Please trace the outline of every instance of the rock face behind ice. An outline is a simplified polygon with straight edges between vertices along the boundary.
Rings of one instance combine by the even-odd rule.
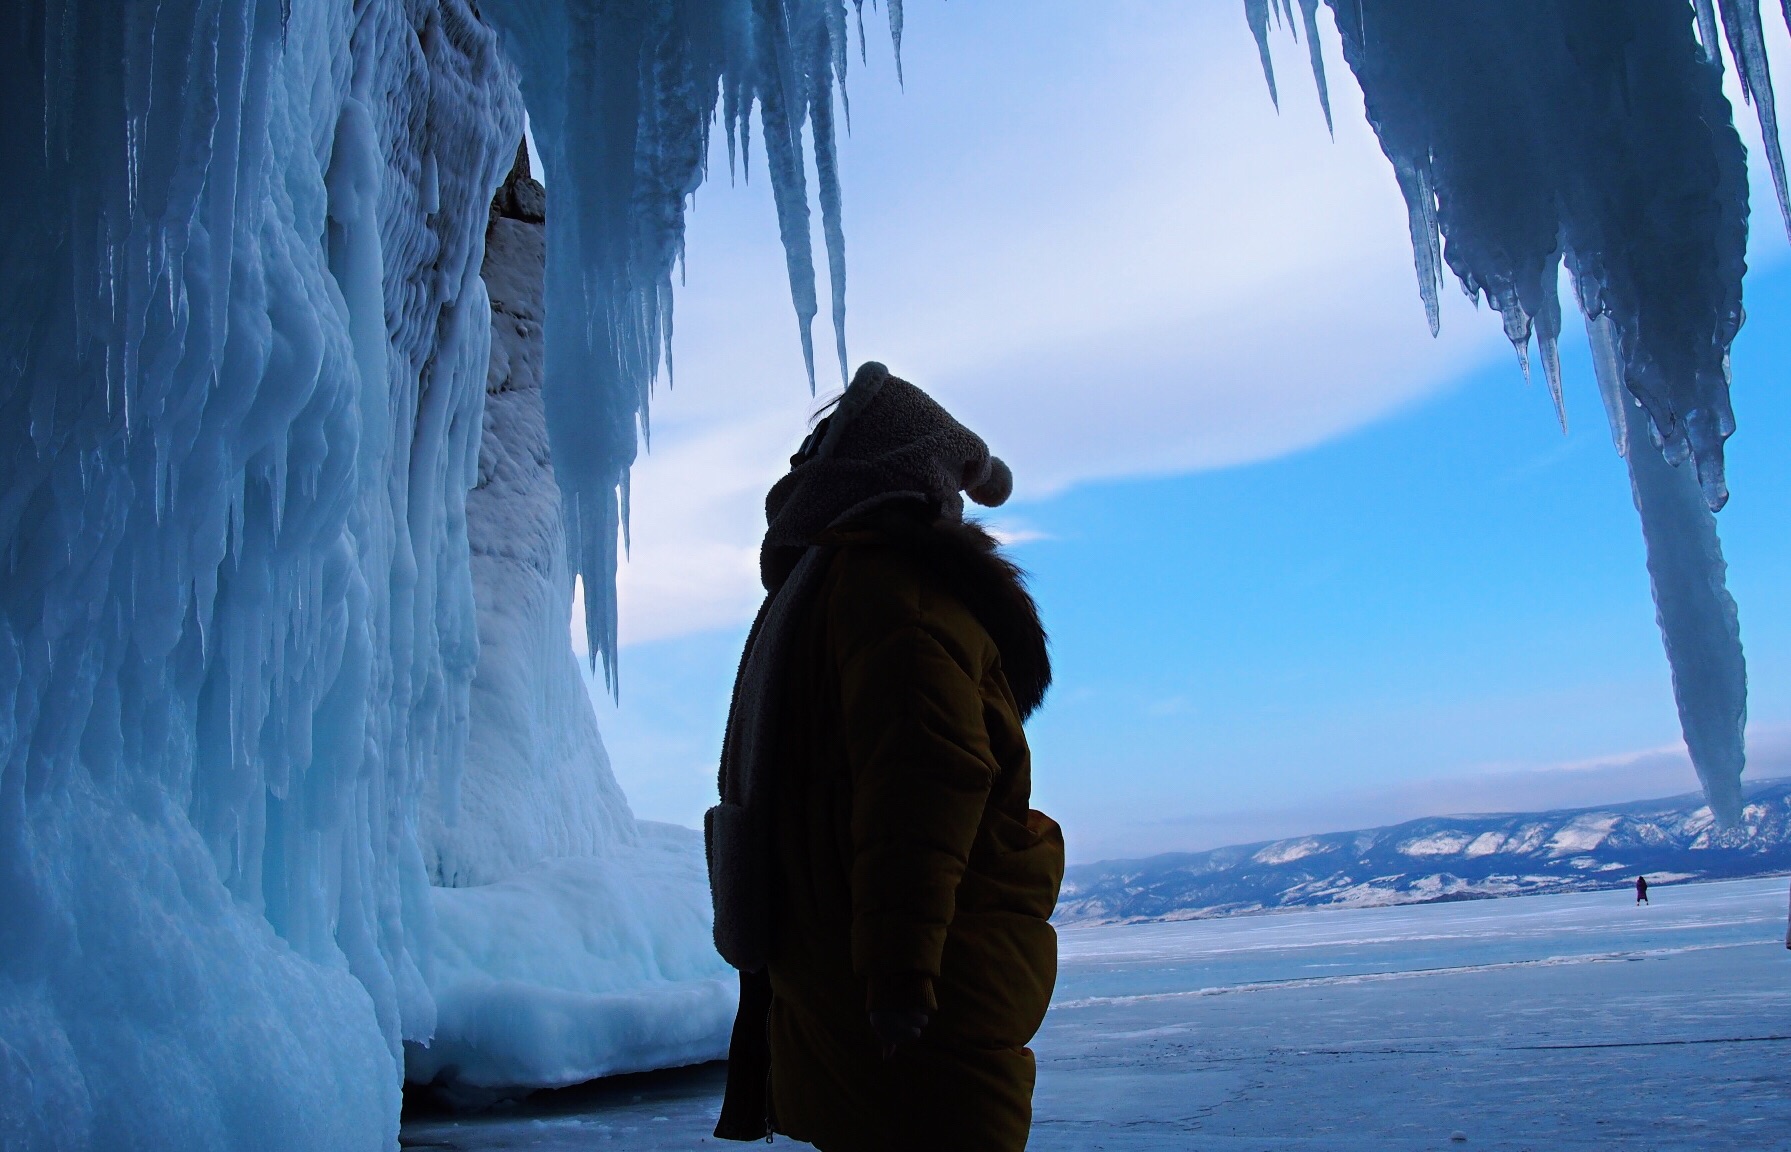
[[[467,752],[456,790],[427,788],[422,809],[423,851],[433,884],[453,887],[488,883],[512,877],[544,858],[597,854],[636,840],[632,813],[612,774],[567,631],[574,585],[566,556],[560,494],[552,469],[541,389],[545,268],[544,194],[522,157],[494,200],[482,273],[492,305],[492,335],[477,483],[466,499],[466,520],[480,653],[470,696]]]
[[[470,698],[467,752],[456,792],[431,787],[424,796],[421,837],[436,928],[428,980],[438,1011],[430,1041],[406,1045],[406,1076],[460,1100],[714,1059],[724,1054],[735,1006],[736,980],[714,950],[701,834],[665,825],[637,825],[611,771],[570,640],[571,577],[542,401],[545,198],[519,150],[516,166],[494,199],[482,274],[491,302],[491,350],[477,484],[467,498],[466,521],[480,649]]]
[[[1791,778],[1750,785],[1738,827],[1720,829],[1701,796],[1691,795],[1599,809],[1428,818],[1391,826],[1127,861],[1107,861],[1069,868],[1055,919],[1063,923],[1202,918],[1295,907],[1387,905],[1629,886],[1643,873],[1654,883],[1753,876],[1791,870]]]

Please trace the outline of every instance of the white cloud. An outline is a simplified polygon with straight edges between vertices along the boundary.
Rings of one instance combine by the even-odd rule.
[[[1280,456],[1337,437],[1446,386],[1491,356],[1511,358],[1497,323],[1446,288],[1441,338],[1430,338],[1416,291],[1403,205],[1326,17],[1327,62],[1337,139],[1327,137],[1301,45],[1277,36],[1281,113],[1271,105],[1240,5],[1032,0],[1023,5],[913,5],[905,39],[907,91],[898,90],[883,52],[852,74],[854,135],[842,141],[852,357],[880,359],[940,397],[1015,467],[1018,500],[1043,497],[1085,480],[1219,468]],[[751,557],[762,528],[761,495],[802,435],[809,406],[773,210],[758,154],[751,184],[729,188],[719,142],[712,184],[700,191],[688,234],[689,282],[677,296],[677,387],[655,400],[653,450],[635,470],[633,552],[622,577],[621,639],[625,645],[739,622],[760,596]],[[1756,166],[1757,264],[1782,256],[1769,190]],[[815,348],[822,395],[837,387],[823,269]],[[1758,136],[1738,102],[1744,137]]]
[[[1337,436],[1445,384],[1499,345],[1497,330],[1456,301],[1439,342],[1430,340],[1415,290],[1402,205],[1342,61],[1330,60],[1338,140],[1326,137],[1300,49],[1283,54],[1283,115],[1271,106],[1241,14],[1228,5],[1080,5],[1066,2],[1020,6],[927,6],[910,17],[906,93],[877,65],[853,78],[854,137],[844,141],[851,353],[881,359],[941,397],[1015,466],[1020,500],[1091,479],[1226,466],[1280,455]],[[690,282],[678,295],[677,386],[655,400],[653,446],[634,473],[634,546],[621,580],[624,645],[739,622],[758,600],[755,551],[764,489],[783,469],[810,410],[762,166],[750,186],[705,188],[690,219]],[[836,375],[824,288],[816,345],[823,395]]]

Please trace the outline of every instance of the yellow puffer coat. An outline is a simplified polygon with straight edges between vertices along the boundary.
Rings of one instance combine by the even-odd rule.
[[[769,979],[769,1118],[776,1130],[832,1152],[915,1148],[1018,1152],[1027,1141],[1035,1069],[1028,1043],[1043,1019],[1056,976],[1056,936],[1049,922],[1063,874],[1063,842],[1057,824],[1030,808],[1030,761],[1021,719],[1037,705],[1050,678],[1042,630],[1018,574],[975,525],[889,513],[823,539],[838,550],[801,628],[787,669],[773,813],[775,920]],[[925,1009],[932,1017],[922,1036],[885,1061],[867,1016],[871,1008]],[[729,1109],[751,1112],[750,1086],[731,1073]]]

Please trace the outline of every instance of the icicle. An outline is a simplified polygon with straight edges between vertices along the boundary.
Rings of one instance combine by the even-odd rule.
[[[1436,201],[1428,170],[1395,163],[1396,179],[1408,207],[1408,222],[1417,279],[1431,334],[1436,337],[1440,330],[1439,292],[1442,274],[1441,240],[1436,215]]]
[[[841,188],[838,172],[837,146],[833,123],[833,104],[832,87],[825,67],[827,46],[824,41],[814,45],[809,71],[812,87],[809,110],[824,238],[828,261],[832,319],[842,388],[849,378],[845,329],[846,307],[846,270]],[[835,30],[830,26],[816,31],[830,34]]]
[[[893,45],[894,59],[899,87],[905,89],[902,58],[902,44],[904,17],[903,8],[903,0],[886,0],[889,27]]]
[[[1625,386],[1618,352],[1615,327],[1609,316],[1601,315],[1595,319],[1587,318],[1587,328],[1596,379],[1610,426],[1613,444],[1619,456],[1627,458],[1630,450],[1626,407],[1635,404]]]
[[[1695,4],[1699,39],[1706,61],[1713,65],[1720,71],[1722,67],[1721,51],[1715,13],[1713,7],[1713,0],[1695,0]]]
[[[704,152],[685,137],[703,131],[720,104],[731,179],[751,182],[752,107],[756,106],[806,372],[816,388],[813,324],[818,308],[808,163],[812,159],[826,254],[836,355],[845,363],[845,256],[835,118],[849,114],[844,83],[852,28],[860,28],[862,60],[864,3],[854,0],[850,19],[844,0],[732,0],[722,36],[704,26],[712,6],[656,3],[601,7],[590,21],[574,20],[554,5],[548,20],[522,19],[515,5],[491,5],[486,18],[502,26],[520,67],[539,87],[530,94],[538,140],[559,166],[550,176],[572,210],[549,219],[548,364],[544,393],[574,572],[583,579],[593,659],[610,667],[614,643],[608,594],[616,548],[602,539],[601,517],[613,537],[625,533],[619,493],[639,441],[649,436],[652,381],[661,358],[671,371],[672,288],[682,267],[683,207],[703,177]],[[903,7],[891,2],[887,14],[900,78]],[[593,82],[597,75],[628,77],[621,84]],[[568,52],[593,66],[567,68]]]
[[[765,23],[758,37],[759,90],[766,151],[793,302],[798,317],[799,331],[811,395],[815,389],[812,323],[818,309],[814,279],[806,176],[801,147],[801,125],[806,106],[797,81],[798,63],[792,57],[791,30],[782,5],[765,5]]]
[[[1317,19],[1318,0],[1299,0],[1307,39],[1307,45],[1313,73],[1328,133],[1334,137],[1334,128],[1323,59],[1323,54]]]
[[[1744,99],[1751,99],[1755,107],[1784,225],[1791,237],[1791,194],[1787,188],[1785,167],[1776,116],[1776,104],[1766,50],[1758,0],[1722,0],[1723,23],[1741,82]],[[1704,15],[1700,12],[1700,30]]]
[[[847,31],[844,8],[834,0],[822,6],[824,42],[816,51],[817,59],[810,61],[810,80],[818,88],[825,87],[831,92],[830,79],[837,82],[848,135],[851,130],[851,113],[846,81],[849,60]]]
[[[1278,95],[1269,43],[1269,23],[1270,19],[1269,0],[1245,0],[1246,17],[1258,48],[1261,64],[1272,102],[1278,111],[1279,106]]]
[[[1723,826],[1733,826],[1742,814],[1741,779],[1745,766],[1746,666],[1740,639],[1737,607],[1726,587],[1726,567],[1714,517],[1707,506],[1696,478],[1688,469],[1671,467],[1655,452],[1633,452],[1628,455],[1634,501],[1643,521],[1658,621],[1672,671],[1672,682],[1684,739],[1714,815]],[[1638,405],[1624,405],[1631,441],[1648,418]]]
[[[1563,434],[1568,433],[1569,429],[1563,394],[1558,342],[1558,334],[1548,334],[1538,330],[1537,342],[1547,386],[1551,396]]]
[[[1740,780],[1745,762],[1746,672],[1735,601],[1726,589],[1726,569],[1716,525],[1693,471],[1668,464],[1659,453],[1639,446],[1637,441],[1658,440],[1647,414],[1628,391],[1615,322],[1607,314],[1586,320],[1594,367],[1616,450],[1628,463],[1634,503],[1641,518],[1659,626],[1671,669],[1674,693],[1686,745],[1717,820],[1728,826],[1740,816]]]
[[[1560,258],[1558,252],[1545,265],[1534,286],[1536,297],[1532,319],[1545,379],[1563,434],[1568,432],[1568,421],[1563,393],[1559,354],[1559,340],[1562,320],[1559,294]]]

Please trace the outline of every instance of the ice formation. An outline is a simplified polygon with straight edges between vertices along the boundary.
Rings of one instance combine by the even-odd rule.
[[[663,356],[670,371],[673,267],[681,257],[685,202],[705,178],[710,126],[719,108],[731,155],[750,169],[750,111],[756,101],[800,335],[812,388],[815,377],[812,324],[818,311],[803,134],[811,138],[829,273],[835,352],[845,382],[845,271],[841,196],[835,147],[835,87],[844,85],[849,56],[844,0],[732,0],[699,6],[661,1],[633,6],[554,0],[504,0],[486,7],[518,64],[547,183],[570,209],[550,218],[546,394],[549,425],[563,493],[571,564],[583,578],[589,647],[615,688],[615,578],[619,536],[625,545],[629,469],[648,428],[648,402]],[[890,29],[899,54],[902,0],[886,0]]]
[[[715,91],[743,142],[751,102],[760,103],[804,330],[813,313],[800,137],[811,126],[830,254],[840,251],[830,94],[845,65],[844,5],[812,1],[609,4],[450,0],[171,0],[123,7],[36,0],[9,8],[0,42],[0,206],[0,530],[0,1143],[35,1148],[348,1149],[393,1146],[405,1049],[435,1039],[471,1082],[502,1074],[556,1076],[699,1053],[724,1010],[706,942],[696,846],[673,832],[635,827],[562,683],[569,650],[531,668],[574,566],[592,573],[602,652],[614,659],[610,569],[634,433],[668,321],[683,199],[699,180]],[[501,437],[480,469],[492,317],[480,271],[489,204],[523,131],[517,60],[534,70],[535,118],[569,205],[555,267],[559,340],[547,350],[555,458],[571,476],[572,564],[560,567],[547,499],[516,502],[468,543],[467,490],[475,513],[542,462],[504,455],[522,441]],[[578,1013],[614,1026],[554,1051],[543,1040]],[[471,942],[500,931],[541,942],[530,956],[479,954]],[[475,583],[533,567],[536,579],[477,608]],[[534,1032],[492,1033],[490,1020],[530,1004]],[[518,431],[535,418],[500,397],[497,428]],[[583,950],[590,969],[575,980],[553,972]],[[655,1020],[680,1019],[655,1051]]]
[[[1726,566],[1715,521],[1690,470],[1669,465],[1649,442],[1649,418],[1622,386],[1621,355],[1609,316],[1587,322],[1596,370],[1613,431],[1628,465],[1633,499],[1642,522],[1659,626],[1669,659],[1684,739],[1713,811],[1732,822],[1742,811],[1741,783],[1746,713],[1746,673],[1736,604],[1725,585]]]
[[[441,1083],[451,1097],[478,1100],[482,1090],[580,1083],[602,1075],[698,1063],[724,1057],[736,1007],[737,975],[716,956],[711,940],[709,895],[700,833],[670,825],[642,822],[633,829],[629,844],[595,856],[551,858],[511,878],[476,887],[431,889],[437,923],[431,977],[439,1021],[432,1043],[407,1047],[407,1072],[412,1080]]]
[[[522,126],[513,70],[466,0],[418,5],[168,1],[155,5],[14,6],[0,47],[6,235],[0,261],[0,491],[6,572],[0,591],[0,1087],[7,1129],[28,1147],[363,1148],[391,1146],[396,1134],[401,1039],[429,1037],[436,1013],[424,976],[434,924],[416,831],[421,778],[459,763],[476,648],[463,512],[476,458],[490,322],[478,261],[488,202]]]
[[[1687,745],[1718,815],[1728,821],[1738,812],[1745,680],[1733,601],[1728,597],[1713,519],[1693,517],[1678,496],[1692,483],[1712,511],[1727,501],[1722,444],[1735,428],[1729,401],[1729,348],[1741,325],[1748,215],[1746,156],[1721,87],[1721,52],[1711,0],[1643,0],[1617,5],[1526,0],[1490,5],[1461,0],[1412,5],[1390,0],[1328,0],[1349,63],[1363,90],[1366,110],[1406,200],[1419,287],[1434,334],[1445,262],[1468,295],[1496,309],[1528,375],[1532,336],[1564,429],[1558,346],[1562,323],[1557,281],[1565,261],[1583,314],[1615,342],[1603,366],[1620,369],[1620,386],[1642,409],[1616,404],[1612,428],[1627,451],[1649,546],[1650,568]],[[1724,0],[1719,10],[1744,91],[1756,105],[1780,202],[1791,220],[1757,0]],[[1292,23],[1291,0],[1244,0],[1274,93],[1268,41],[1271,16]],[[1321,95],[1324,83],[1312,0],[1300,1]],[[1666,472],[1638,458],[1656,444]]]

